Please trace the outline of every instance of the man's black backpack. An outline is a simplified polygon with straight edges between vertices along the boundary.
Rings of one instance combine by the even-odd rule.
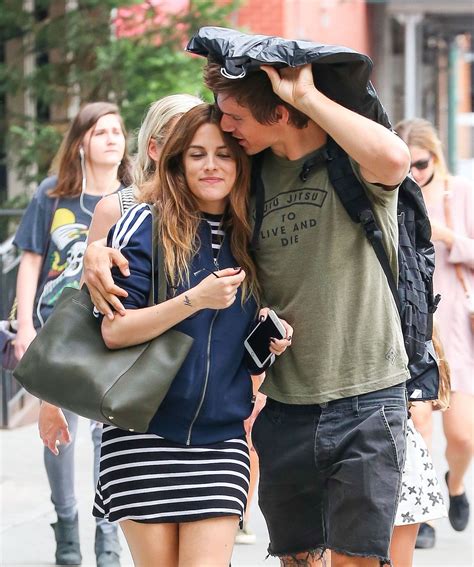
[[[438,398],[439,375],[436,358],[431,340],[432,334],[433,315],[441,297],[433,295],[434,247],[430,240],[431,229],[420,187],[408,176],[399,187],[398,206],[398,222],[399,234],[398,257],[399,276],[397,282],[390,267],[390,263],[383,244],[382,233],[378,225],[369,199],[362,185],[355,175],[346,152],[329,138],[326,148],[326,155],[328,174],[339,198],[353,221],[361,224],[366,236],[373,248],[384,271],[400,315],[405,347],[409,360],[411,379],[407,384],[409,399],[432,400]]]
[[[408,176],[399,187],[398,209],[399,244],[398,251],[399,278],[395,280],[383,243],[381,230],[378,226],[370,201],[362,185],[355,175],[346,152],[329,137],[324,153],[316,161],[304,163],[300,177],[304,182],[313,167],[321,164],[321,159],[325,159],[330,181],[353,222],[360,223],[383,269],[400,315],[405,347],[409,360],[410,378],[407,385],[409,399],[421,401],[434,400],[438,398],[439,378],[437,359],[431,340],[433,316],[440,298],[433,295],[434,247],[430,240],[431,229],[420,187]],[[260,155],[253,158],[252,173],[252,186],[256,199],[256,216],[252,247],[258,247],[258,236],[263,218],[264,190],[260,175],[261,159]]]

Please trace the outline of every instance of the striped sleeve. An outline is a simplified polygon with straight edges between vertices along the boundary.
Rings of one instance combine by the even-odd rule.
[[[120,250],[129,263],[130,273],[128,277],[123,276],[119,269],[114,267],[112,273],[115,284],[128,292],[128,296],[122,300],[124,307],[130,309],[135,309],[148,306],[152,272],[151,258],[152,250],[152,216],[149,206],[145,204],[140,204],[129,209],[109,232],[107,240],[108,246]]]

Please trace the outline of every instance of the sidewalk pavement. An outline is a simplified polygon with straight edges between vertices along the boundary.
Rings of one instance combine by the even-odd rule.
[[[49,498],[49,490],[42,460],[42,447],[35,424],[16,429],[0,431],[0,461],[1,465],[0,494],[1,501],[0,534],[0,565],[4,567],[40,567],[54,564],[54,552],[53,533],[49,525],[56,520]],[[79,500],[81,541],[84,567],[95,567],[95,560],[93,552],[94,522],[91,515],[93,497],[92,474],[92,444],[87,420],[81,420],[76,446],[76,491]],[[447,519],[436,521],[437,543],[433,550],[416,550],[414,567],[473,567],[474,516],[465,532],[458,533],[452,530]],[[254,501],[251,508],[250,525],[257,536],[257,544],[235,546],[232,562],[232,567],[276,567],[280,563],[274,558],[265,559],[268,540],[264,521]],[[433,457],[440,481],[447,467],[443,455],[445,444],[440,425],[439,411],[435,416],[434,444],[435,448]],[[125,542],[121,536],[123,549],[122,567],[129,567],[133,565]],[[467,488],[474,515],[472,466],[467,477]],[[444,494],[447,490],[442,482]]]

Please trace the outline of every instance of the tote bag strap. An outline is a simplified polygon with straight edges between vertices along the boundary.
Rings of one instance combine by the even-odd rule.
[[[150,306],[155,304],[155,282],[157,283],[158,293],[157,304],[166,301],[166,297],[167,285],[164,264],[163,248],[159,236],[159,221],[155,205],[151,206],[152,220],[152,253],[151,257],[152,273],[152,283],[150,291],[149,304]]]

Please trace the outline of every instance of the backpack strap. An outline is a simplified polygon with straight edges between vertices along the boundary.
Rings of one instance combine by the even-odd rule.
[[[382,232],[378,225],[369,199],[362,185],[355,175],[346,152],[339,147],[335,141],[328,137],[327,146],[327,167],[330,180],[341,202],[353,221],[362,225],[366,236],[373,248],[383,270],[400,315],[402,309],[398,293],[398,289],[383,242]]]

